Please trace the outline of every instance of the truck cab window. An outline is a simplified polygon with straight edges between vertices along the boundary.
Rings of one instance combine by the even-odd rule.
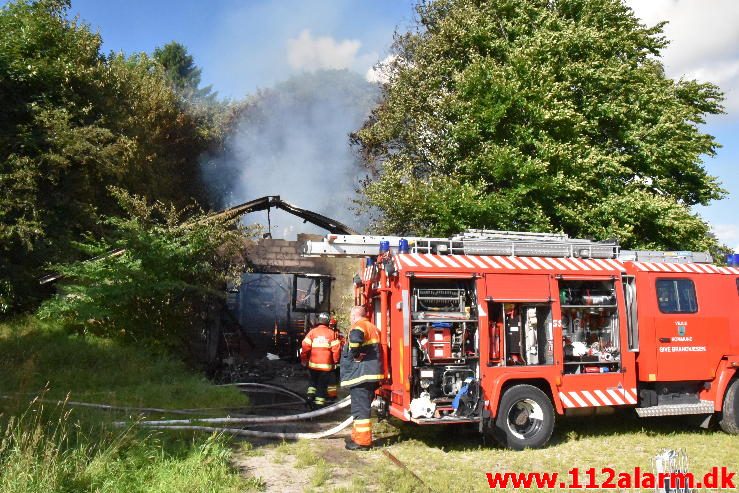
[[[656,289],[659,308],[662,313],[696,313],[698,310],[695,287],[693,281],[689,279],[658,279],[656,282]]]
[[[575,374],[584,373],[600,373],[619,370],[621,349],[618,334],[618,315],[616,295],[613,281],[579,280],[561,280],[559,284],[560,305],[561,307],[565,373]]]

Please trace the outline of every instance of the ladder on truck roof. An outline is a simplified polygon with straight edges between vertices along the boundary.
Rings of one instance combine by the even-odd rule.
[[[304,256],[339,257],[363,257],[380,255],[380,242],[388,242],[391,253],[397,253],[401,239],[408,242],[409,253],[423,253],[432,254],[557,257],[598,258],[647,262],[700,263],[712,263],[713,259],[708,253],[683,251],[649,251],[621,250],[616,240],[599,241],[571,238],[565,234],[535,233],[472,229],[448,238],[348,235],[329,235],[321,241],[306,241],[302,252]]]

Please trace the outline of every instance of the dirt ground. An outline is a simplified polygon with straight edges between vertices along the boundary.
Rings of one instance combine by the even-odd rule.
[[[353,452],[345,449],[345,440],[350,437],[351,426],[331,437],[315,440],[291,441],[269,440],[242,440],[236,447],[234,464],[248,478],[259,478],[260,491],[279,492],[331,491],[336,492],[371,491],[385,491],[374,487],[373,472],[379,467],[396,467],[381,452],[381,447],[371,451]],[[329,428],[348,417],[350,409],[344,408],[331,415],[314,421],[259,427],[259,430],[285,432],[314,432]],[[289,388],[299,393],[303,393],[309,382],[299,373],[290,379],[275,379],[268,382]],[[393,427],[380,425],[375,427],[375,439],[378,444],[388,443],[398,434]],[[292,414],[306,411],[304,407],[273,409],[262,409],[260,414]],[[262,396],[252,395],[253,400]]]
[[[237,447],[235,464],[247,478],[258,478],[259,491],[276,492],[318,492],[345,493],[397,491],[410,493],[431,491],[412,471],[412,467],[405,469],[394,462],[387,454],[398,460],[396,455],[402,452],[403,442],[400,429],[386,421],[373,424],[374,449],[367,451],[349,451],[345,449],[345,441],[350,435],[350,427],[330,438],[292,442],[246,442]],[[337,412],[337,419],[348,415],[346,410]],[[324,429],[332,425],[327,422],[318,426]]]
[[[323,466],[321,462],[303,458],[305,453],[298,444],[257,446],[246,453],[237,454],[236,465],[248,477],[260,477],[265,492],[300,492],[317,490],[328,491],[356,491],[360,487],[365,491],[381,491],[373,488],[369,471],[373,470],[380,461],[387,460],[379,451],[361,452],[352,452],[345,449],[344,437],[349,433],[345,433],[334,438],[317,440],[310,443],[311,452],[324,461],[328,467]]]

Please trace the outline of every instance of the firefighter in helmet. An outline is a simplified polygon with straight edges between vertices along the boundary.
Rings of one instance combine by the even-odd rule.
[[[340,356],[340,342],[334,330],[328,327],[330,320],[330,314],[323,312],[318,315],[316,325],[306,336],[302,342],[301,363],[309,369],[309,386],[307,391],[308,397],[316,407],[320,407],[326,404],[328,386]]]
[[[354,306],[351,311],[351,328],[348,335],[348,344],[344,345],[341,354],[341,386],[349,388],[351,399],[351,413],[354,419],[351,439],[347,441],[346,448],[350,450],[365,450],[370,448],[372,444],[371,423],[370,418],[371,404],[379,382],[384,378],[382,365],[379,329],[366,318],[366,312],[364,306]]]

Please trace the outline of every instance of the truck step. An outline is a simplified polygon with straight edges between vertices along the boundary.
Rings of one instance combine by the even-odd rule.
[[[417,424],[423,425],[436,424],[456,424],[477,423],[482,420],[478,417],[466,418],[449,416],[444,418],[411,418],[411,421]]]
[[[688,404],[677,404],[661,405],[643,408],[636,408],[636,411],[639,417],[673,416],[682,415],[711,414],[714,412],[714,402],[705,400],[698,403]]]

